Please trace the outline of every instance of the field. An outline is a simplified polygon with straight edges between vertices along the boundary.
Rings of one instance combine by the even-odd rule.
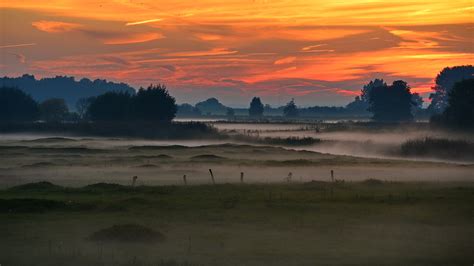
[[[339,183],[319,182],[281,184],[233,184],[186,186],[141,186],[137,187],[97,184],[79,188],[61,188],[48,183],[36,183],[0,191],[0,224],[4,229],[0,243],[2,265],[236,265],[469,265],[473,262],[472,248],[474,244],[474,183],[403,183],[368,180],[364,182]],[[111,236],[94,242],[88,237],[101,229],[123,224],[134,224],[147,227],[165,236],[158,241],[129,242],[113,238],[126,233],[118,230]]]
[[[340,154],[318,153],[321,143],[294,146],[293,138],[287,147],[283,138],[260,143],[244,143],[231,138],[212,140],[156,140],[43,135],[15,135],[0,136],[0,225],[3,229],[0,239],[0,265],[369,265],[469,265],[473,263],[474,230],[474,164],[470,162],[396,156],[376,156],[378,151],[368,156],[355,156],[350,148]],[[356,140],[360,147],[397,147],[407,139],[387,139],[396,133],[352,132],[318,133],[310,129],[280,127],[250,133],[245,136],[280,137],[299,135],[320,138],[324,146],[336,141],[339,149]],[[366,142],[362,135],[373,140]]]

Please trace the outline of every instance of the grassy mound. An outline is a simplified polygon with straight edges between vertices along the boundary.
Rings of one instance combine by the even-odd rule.
[[[75,142],[76,140],[74,139],[62,137],[51,137],[47,138],[42,138],[30,140],[25,140],[22,142],[37,143],[47,143],[64,142]]]
[[[165,240],[165,236],[161,233],[144,226],[135,224],[126,224],[122,225],[114,225],[111,227],[99,230],[88,237],[88,240],[92,241],[105,242],[130,242],[149,243],[160,242]]]
[[[205,154],[201,155],[198,155],[191,157],[191,159],[196,160],[218,160],[227,159],[227,158],[220,156],[209,154]]]
[[[105,183],[98,183],[94,184],[88,185],[82,188],[83,190],[90,191],[119,191],[126,190],[129,188],[127,187],[119,184]]]
[[[8,190],[21,191],[45,191],[60,190],[64,188],[46,181],[41,181],[43,182],[30,183],[13,187]]]

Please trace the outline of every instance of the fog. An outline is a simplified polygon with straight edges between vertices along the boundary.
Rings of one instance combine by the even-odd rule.
[[[44,180],[64,185],[77,186],[100,182],[130,184],[132,176],[139,176],[138,183],[146,185],[183,185],[183,175],[187,175],[188,184],[207,184],[211,182],[208,170],[212,168],[218,183],[240,183],[240,173],[244,172],[245,182],[258,183],[285,182],[290,172],[293,182],[307,182],[313,180],[330,181],[330,170],[335,171],[335,178],[354,181],[372,178],[395,181],[474,181],[474,164],[457,161],[453,162],[422,158],[398,158],[385,153],[408,139],[424,136],[430,132],[411,132],[404,134],[389,132],[370,133],[356,132],[331,132],[321,133],[302,130],[296,126],[264,125],[265,130],[259,129],[259,136],[316,136],[324,140],[320,144],[297,147],[282,147],[239,143],[227,144],[233,140],[182,140],[164,141],[110,138],[74,137],[50,135],[23,134],[19,135],[0,135],[0,186],[5,187]],[[339,153],[352,156],[337,156]],[[391,158],[386,161],[379,158]]]

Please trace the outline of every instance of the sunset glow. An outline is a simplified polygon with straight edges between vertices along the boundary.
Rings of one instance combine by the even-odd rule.
[[[446,66],[474,64],[474,13],[472,0],[442,1],[401,0],[395,1],[365,0],[341,1],[302,0],[196,1],[148,1],[117,0],[103,1],[83,0],[19,1],[5,0],[0,3],[2,22],[0,75],[16,76],[29,72],[39,77],[70,75],[77,77],[102,78],[129,83],[137,87],[157,83],[165,83],[180,102],[195,102],[214,96],[231,105],[244,106],[252,96],[261,96],[266,103],[278,105],[292,98],[300,105],[343,105],[352,100],[365,82],[377,77],[389,80],[404,79],[412,86],[413,90],[427,96],[437,73]]]

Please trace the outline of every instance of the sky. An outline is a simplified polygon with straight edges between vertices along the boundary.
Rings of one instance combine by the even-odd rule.
[[[354,0],[350,1],[304,0],[184,0],[180,1],[140,0],[47,0],[1,0],[0,5],[0,76],[19,76],[26,73],[33,74],[38,78],[60,75],[106,79],[128,83],[134,87],[147,86],[152,83],[165,83],[178,102],[194,103],[216,96],[226,105],[238,107],[247,106],[253,96],[260,96],[263,102],[273,105],[281,105],[293,98],[299,106],[330,105],[345,105],[357,95],[364,84],[374,78],[382,78],[389,82],[400,79],[406,80],[415,92],[428,96],[437,73],[446,66],[474,64],[474,0]]]

